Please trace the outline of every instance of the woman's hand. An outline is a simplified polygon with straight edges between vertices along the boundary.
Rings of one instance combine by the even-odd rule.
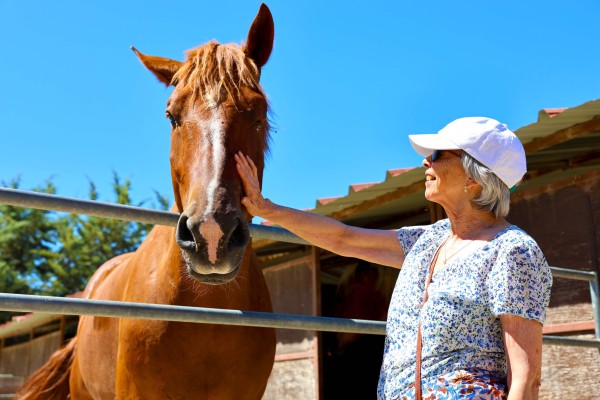
[[[258,178],[258,173],[257,168],[250,157],[243,154],[241,151],[234,155],[237,165],[237,170],[242,182],[245,194],[241,201],[251,215],[264,217],[268,209],[271,202],[262,196],[260,184]]]
[[[328,217],[275,204],[262,196],[257,169],[251,158],[241,152],[234,155],[237,165],[237,169],[241,179],[245,194],[241,201],[251,215],[263,217],[271,222],[288,230],[316,246],[347,257],[359,258],[375,263],[400,268],[404,259],[403,251],[397,239],[396,231],[369,229],[348,226],[338,221]]]

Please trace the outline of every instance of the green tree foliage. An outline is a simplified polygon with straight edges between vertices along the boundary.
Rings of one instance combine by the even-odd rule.
[[[44,292],[53,295],[66,295],[83,289],[89,278],[98,267],[111,258],[124,253],[135,251],[143,239],[153,226],[148,224],[79,215],[68,215],[58,221],[57,226],[60,247],[57,252],[57,256],[51,264],[52,271],[49,277],[44,283]],[[144,206],[144,201],[133,205],[130,195],[131,183],[128,179],[123,183],[115,172],[113,182],[114,202],[125,205]],[[89,195],[90,200],[98,200],[99,195],[93,182],[90,182]],[[168,203],[164,196],[157,194],[158,206],[166,210]]]
[[[55,254],[52,250],[57,240],[57,231],[50,212],[46,211],[5,205],[0,205],[0,292],[5,293],[32,294],[38,293],[40,277],[50,271]],[[55,194],[55,187],[50,181],[43,186],[37,187],[33,191]],[[2,186],[18,189],[20,182],[19,178],[11,180],[9,183],[1,182]],[[0,311],[0,322],[6,321],[15,313]]]
[[[0,292],[27,294],[36,293],[39,278],[50,271],[53,259],[56,255],[53,251],[57,238],[57,231],[50,212],[42,210],[31,209],[4,205],[0,205]],[[56,189],[50,181],[43,186],[37,187],[34,191],[54,194]],[[20,179],[13,179],[8,183],[2,182],[2,186],[19,189]]]
[[[62,296],[83,290],[88,280],[98,267],[108,260],[120,254],[134,251],[153,226],[147,224],[78,215],[61,214],[40,210],[0,205],[0,291],[8,293],[23,293]],[[114,172],[112,189],[115,197],[114,202],[125,205],[146,206],[149,201],[143,201],[133,204],[130,194],[131,184],[129,179],[122,181],[118,174]],[[150,207],[167,210],[169,201],[165,196],[155,192],[155,199],[151,202]],[[89,200],[99,200],[99,194],[94,183],[89,181]],[[44,186],[34,189],[42,192],[54,194],[57,189],[48,181]],[[18,189],[19,180],[13,180],[7,186]]]

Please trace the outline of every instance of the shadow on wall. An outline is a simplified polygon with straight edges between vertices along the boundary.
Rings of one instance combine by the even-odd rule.
[[[518,200],[511,204],[511,210],[508,220],[512,223],[522,228],[534,238],[542,250],[548,262],[552,266],[581,270],[594,271],[598,272],[598,247],[596,229],[594,225],[594,203],[598,204],[595,208],[599,210],[600,202],[600,180],[583,187],[574,185],[565,187],[539,195],[535,197]],[[588,282],[559,278],[554,278],[551,296],[550,307],[571,305],[591,302]]]
[[[369,335],[346,333],[336,333],[322,332],[323,348],[323,392],[325,400],[346,399],[375,399],[380,368],[383,355],[384,335]],[[396,269],[374,266],[360,260],[355,266],[347,268],[337,287],[332,285],[324,285],[322,291],[323,316],[385,321],[387,317],[387,310],[398,272]]]

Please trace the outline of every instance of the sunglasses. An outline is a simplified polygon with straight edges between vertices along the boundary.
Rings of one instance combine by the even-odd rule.
[[[435,161],[439,159],[445,151],[446,152],[450,153],[458,157],[462,157],[462,154],[456,151],[448,150],[436,150],[432,153],[431,157],[431,161]]]

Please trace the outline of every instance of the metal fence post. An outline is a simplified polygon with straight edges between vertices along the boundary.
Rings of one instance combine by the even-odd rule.
[[[600,310],[599,297],[599,292],[598,274],[594,273],[595,275],[594,280],[589,281],[591,300],[593,312],[595,328],[595,336],[597,340],[600,340]]]

